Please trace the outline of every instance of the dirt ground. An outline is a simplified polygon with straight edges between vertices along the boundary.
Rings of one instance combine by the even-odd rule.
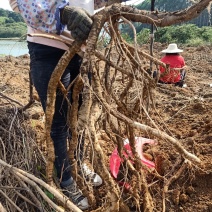
[[[157,113],[151,114],[155,120],[163,120],[164,124],[163,128],[167,127],[169,134],[178,139],[186,149],[200,158],[203,165],[200,169],[194,168],[186,172],[175,182],[169,188],[171,191],[167,202],[166,211],[205,212],[212,212],[212,46],[207,46],[191,47],[179,46],[185,50],[182,54],[189,68],[187,72],[186,81],[187,87],[181,88],[170,85],[158,85],[155,92],[155,101]],[[12,103],[17,106],[26,105],[29,99],[29,57],[26,55],[18,57],[12,57],[8,56],[0,58],[0,107],[5,107]],[[24,113],[27,116],[29,125],[37,132],[37,138],[43,135],[44,129],[44,124],[43,113],[39,101],[36,101],[31,108]],[[162,175],[166,175],[166,169],[173,167],[178,157],[174,153],[173,156],[163,160],[168,161],[168,165],[157,171]],[[155,55],[158,59],[163,55],[159,52],[167,46],[155,43],[154,49]],[[161,211],[161,199],[158,203],[155,211]],[[169,153],[173,151],[172,147],[164,144],[164,148],[168,148]],[[106,149],[108,144],[104,144],[105,151],[110,155],[111,149]],[[155,194],[154,198],[161,198],[161,194]],[[146,45],[142,48],[148,48]]]

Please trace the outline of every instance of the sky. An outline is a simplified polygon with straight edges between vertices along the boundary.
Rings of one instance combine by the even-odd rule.
[[[7,0],[0,0],[0,8],[2,8],[8,10],[12,10],[9,4],[9,1]]]
[[[0,8],[2,8],[8,10],[12,10],[9,4],[9,1],[7,0],[0,0]],[[144,1],[145,0],[131,0],[126,3],[128,4],[138,4]]]

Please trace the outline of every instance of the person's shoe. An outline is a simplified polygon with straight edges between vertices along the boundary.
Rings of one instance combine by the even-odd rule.
[[[183,84],[183,86],[181,87],[186,88],[187,86],[187,84]]]
[[[87,165],[83,163],[82,166],[82,170],[85,177],[87,181],[90,181],[92,185],[96,187],[101,185],[102,183],[102,178],[96,173],[91,170],[90,169]]]
[[[89,208],[89,205],[87,197],[83,196],[82,192],[81,191],[78,187],[76,183],[72,178],[71,180],[71,184],[67,185],[69,186],[64,186],[64,188],[61,184],[62,191],[67,197],[71,199],[71,200],[76,206],[82,210],[85,210]]]

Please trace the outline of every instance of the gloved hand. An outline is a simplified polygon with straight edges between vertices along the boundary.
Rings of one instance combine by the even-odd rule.
[[[92,20],[90,14],[85,11],[85,10],[78,7],[73,7],[67,6],[61,10],[61,23],[65,25],[67,25],[67,29],[71,31],[71,34],[73,38],[77,41],[83,41],[87,39],[91,29],[93,21]]]

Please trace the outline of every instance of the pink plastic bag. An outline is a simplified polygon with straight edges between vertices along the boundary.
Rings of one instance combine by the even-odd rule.
[[[151,145],[156,144],[156,141],[154,140],[141,137],[135,137],[136,143],[136,150],[137,152],[140,157],[142,163],[146,165],[150,168],[155,168],[155,163],[147,159],[143,156],[143,145],[145,144],[149,144]],[[122,162],[122,160],[119,156],[117,149],[117,147],[112,153],[110,157],[110,169],[112,176],[116,179],[119,172],[120,166]],[[131,157],[133,157],[130,145],[129,144],[129,140],[127,139],[123,142],[125,143],[122,154],[127,158],[130,156]],[[119,182],[122,184],[124,183]],[[128,187],[130,186],[128,185],[127,185]]]

